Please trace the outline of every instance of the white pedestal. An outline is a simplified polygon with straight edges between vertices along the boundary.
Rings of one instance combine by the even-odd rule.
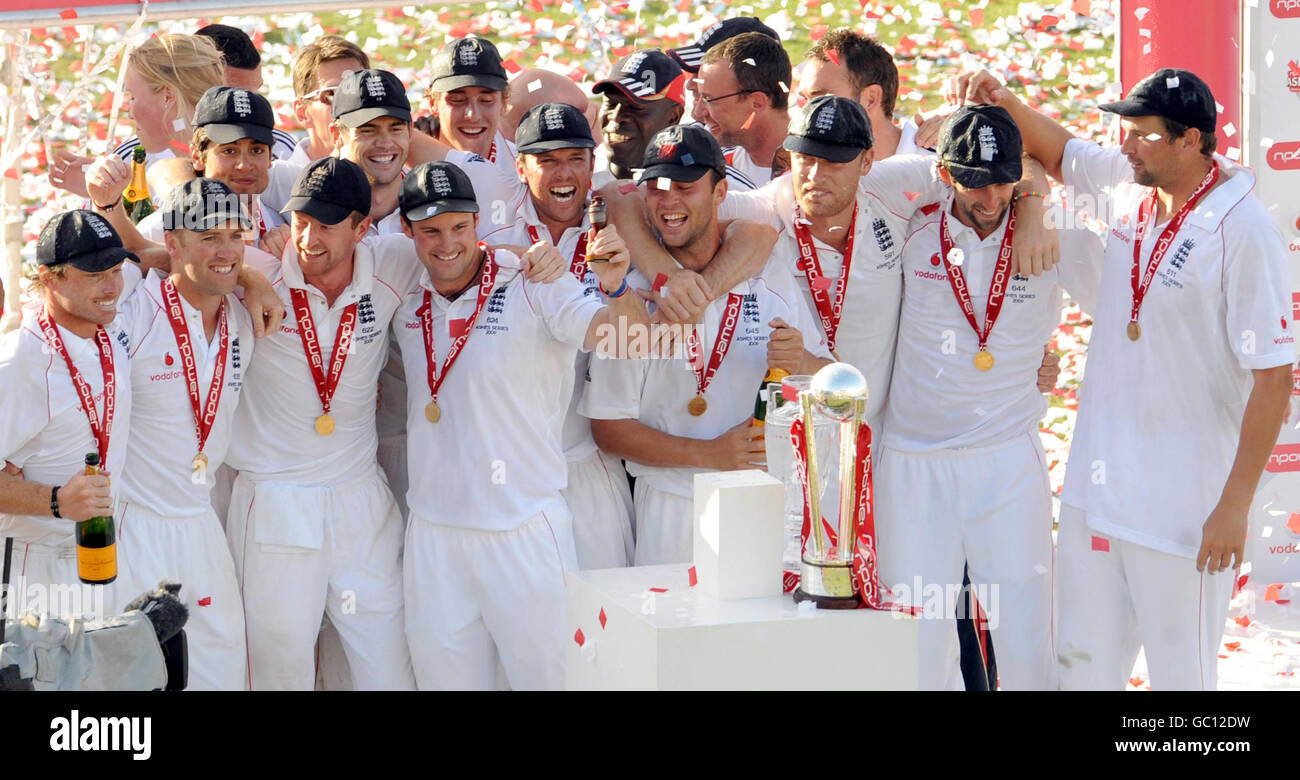
[[[760,470],[700,473],[694,476],[694,529],[693,560],[699,575],[699,586],[709,595],[722,599],[742,599],[780,595],[782,591],[782,555],[783,543],[782,510],[785,489],[779,481]]]
[[[718,600],[689,585],[688,565],[675,565],[587,571],[568,574],[567,612],[566,687],[573,690],[781,690],[914,690],[917,686],[917,619],[895,613],[867,610],[800,610],[789,595],[739,600]],[[584,643],[580,647],[574,636],[580,629]]]

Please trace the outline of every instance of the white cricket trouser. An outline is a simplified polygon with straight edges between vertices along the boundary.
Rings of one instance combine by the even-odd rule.
[[[123,587],[123,581],[129,578],[126,561],[122,559],[120,542],[118,546],[118,579],[107,585],[88,585],[81,583],[78,574],[75,542],[52,545],[25,542],[15,539],[12,552],[10,588],[6,608],[8,618],[12,620],[29,611],[65,617],[82,617],[88,619],[102,619],[120,614],[124,605],[140,594]],[[3,535],[0,535],[0,565],[3,565]]]
[[[565,573],[577,569],[570,513],[558,497],[549,508],[509,531],[489,531],[437,524],[416,510],[408,524],[405,550],[406,628],[419,689],[423,690],[490,690],[507,686],[516,690],[561,690],[564,684]]]
[[[377,449],[377,459],[379,466],[386,476],[389,487],[397,505],[401,518],[406,519],[409,515],[406,500],[406,496],[409,486],[407,466],[407,440],[405,430],[398,435],[379,437]]]
[[[966,563],[971,582],[988,619],[1003,690],[1048,690],[1057,688],[1056,665],[1053,652],[1051,498],[1042,446],[1034,432],[994,446],[915,453],[881,448],[875,478],[875,513],[882,584],[898,591],[899,599],[925,610],[919,625],[919,682],[922,689],[963,690],[955,616]]]
[[[222,464],[213,474],[214,482],[211,492],[211,504],[224,534],[227,519],[229,515],[230,500],[234,482],[239,473],[227,464]]]
[[[211,510],[200,515],[181,518],[164,517],[138,503],[119,502],[116,512],[120,557],[129,559],[129,579],[119,577],[120,587],[134,596],[156,588],[160,580],[166,579],[182,583],[180,597],[190,612],[186,625],[189,665],[187,690],[246,690],[248,685],[244,611],[234,565],[225,535],[215,514]]]
[[[646,566],[683,563],[693,562],[693,541],[694,503],[693,498],[686,498],[652,487],[645,478],[635,481],[634,495],[636,530],[635,566]]]
[[[243,597],[248,635],[250,684],[252,689],[312,690],[315,678],[314,649],[324,613],[339,632],[357,690],[411,690],[414,684],[404,632],[401,569],[402,522],[379,467],[371,465],[361,477],[338,485],[305,487],[257,479],[242,471],[234,486],[227,532]]]
[[[1232,569],[1214,574],[1197,572],[1195,559],[1182,557],[1095,532],[1087,527],[1085,511],[1063,504],[1058,531],[1060,630],[1058,654],[1062,690],[1123,690],[1131,674],[1140,647],[1144,649],[1153,690],[1215,690],[1217,683],[1217,659],[1236,573]]]
[[[633,515],[633,501],[625,470],[620,460],[596,449],[588,458],[568,463],[567,487],[561,492],[573,516],[573,531],[577,553],[578,568],[585,570],[627,567],[633,558],[635,548],[632,529]]]

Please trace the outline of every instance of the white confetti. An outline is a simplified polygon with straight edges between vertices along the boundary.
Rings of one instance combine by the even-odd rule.
[[[1150,29],[1143,28],[1139,30],[1139,35],[1148,39],[1152,37],[1152,33]]]
[[[666,191],[671,189],[671,180],[666,177],[657,177],[656,182],[656,187],[660,190]]]
[[[530,93],[534,92],[542,88],[542,85],[539,79],[537,79],[532,81],[527,84],[527,88]]]
[[[1215,106],[1216,104],[1216,110],[1220,115],[1225,111],[1225,107],[1221,104],[1216,101]]]
[[[1271,538],[1273,529],[1272,526],[1264,526],[1261,530],[1261,538]]]
[[[186,121],[182,118],[179,117],[174,120],[172,125],[174,132],[180,132],[184,130],[187,125]]]
[[[948,259],[951,264],[955,266],[960,266],[964,260],[964,254],[963,250],[955,246],[948,254]]]
[[[1034,571],[1041,576],[1048,574],[1048,569],[1043,564],[1039,563],[1034,566]]]
[[[1240,160],[1241,155],[1241,151],[1238,147],[1232,146],[1227,149],[1225,156],[1229,159],[1235,161]]]
[[[1251,572],[1252,568],[1252,564],[1249,560],[1240,564],[1240,574],[1247,575]]]
[[[1140,7],[1134,10],[1135,17],[1140,21],[1148,14],[1150,9],[1145,7]]]
[[[784,93],[788,93],[789,89],[786,83],[782,81],[778,82],[781,89]]]
[[[1180,81],[1179,76],[1173,76],[1166,79],[1166,87],[1169,89],[1175,89],[1179,87]]]
[[[1270,137],[1265,136],[1260,139],[1261,147],[1267,148],[1271,147],[1274,143],[1274,139]]]
[[[1152,45],[1148,41],[1143,47],[1143,54],[1148,55],[1152,52]]]
[[[1274,59],[1274,55],[1271,49],[1266,52],[1264,59],[1266,66],[1271,68],[1273,64]]]
[[[745,58],[745,59],[741,61],[755,67],[756,67],[756,63],[754,59],[750,58]]]
[[[1229,122],[1223,127],[1223,131],[1226,137],[1231,137],[1236,134],[1236,129],[1233,123]]]

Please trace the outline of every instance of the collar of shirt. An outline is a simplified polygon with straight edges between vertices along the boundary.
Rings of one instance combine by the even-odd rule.
[[[1205,195],[1188,217],[1184,225],[1192,225],[1210,233],[1217,231],[1223,220],[1233,207],[1251,193],[1255,184],[1255,175],[1250,170],[1216,154],[1215,159],[1220,167],[1220,180],[1216,187]]]
[[[524,200],[520,212],[520,216],[525,225],[534,227],[544,241],[551,241],[550,230],[542,221],[538,215],[534,203],[533,198],[530,193]],[[582,221],[579,226],[566,228],[558,242],[553,242],[557,247],[568,242],[571,238],[576,241],[576,235],[589,229],[590,225],[584,206]]]
[[[426,268],[421,275],[419,283],[421,290],[417,295],[422,296],[424,289],[433,292],[431,299],[434,305],[446,311],[462,302],[466,302],[471,312],[477,300],[477,284],[473,285],[454,300],[448,299],[436,290]],[[498,270],[493,289],[493,293],[510,283],[521,272],[518,258],[514,254],[503,249],[496,249],[495,254]]]
[[[190,303],[178,290],[178,295],[186,321],[189,327],[192,338],[197,337],[196,341],[202,345],[202,353],[204,361],[210,359],[219,345],[219,332],[215,331],[212,339],[207,339],[201,312]],[[166,314],[166,300],[161,288],[162,281],[167,277],[160,269],[152,269],[142,282],[143,291],[149,295]],[[240,336],[239,318],[232,309],[227,311],[227,327],[229,340],[233,341]],[[232,305],[232,296],[226,295],[225,303],[228,307]],[[166,332],[171,332],[169,327]]]

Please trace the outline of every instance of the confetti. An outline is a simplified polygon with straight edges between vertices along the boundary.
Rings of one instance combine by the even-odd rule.
[[[1109,539],[1094,535],[1091,538],[1091,551],[1110,552],[1110,544]]]
[[[6,169],[3,175],[7,178],[15,180],[19,180],[20,178],[18,170],[13,167],[9,167],[11,168]]]
[[[1167,89],[1174,89],[1178,88],[1180,84],[1180,80],[1178,76],[1174,76],[1166,78],[1166,85]],[[1142,31],[1148,34],[1145,36],[1150,38],[1149,31]]]
[[[827,276],[818,276],[812,283],[812,287],[820,291],[828,291],[832,286],[832,282]]]
[[[1296,534],[1300,534],[1300,513],[1292,513],[1289,518],[1286,524],[1287,529]]]
[[[657,292],[661,290],[661,289],[668,280],[668,276],[662,273],[658,273],[655,278],[652,285],[653,290]]]
[[[688,581],[689,587],[695,587],[698,583],[698,577],[695,565],[688,568]]]
[[[527,88],[530,93],[534,92],[542,88],[541,80],[533,80],[527,84]]]
[[[954,247],[949,252],[947,258],[950,263],[955,266],[961,266],[964,261],[964,251],[958,247]]]
[[[636,184],[630,181],[621,181],[618,186],[618,190],[622,195],[627,195],[637,190]]]
[[[917,197],[921,194],[918,192],[904,191],[903,194],[909,201],[915,201]]]
[[[1034,565],[1034,571],[1040,576],[1048,574],[1049,571],[1047,567],[1040,563]]]
[[[647,590],[653,593],[664,593],[668,592],[668,588],[656,587],[652,587]]]
[[[747,117],[746,121],[742,124],[741,129],[744,130],[748,130],[752,124],[756,116],[755,112],[751,111],[750,115]]]
[[[1148,13],[1150,9],[1146,7],[1140,7],[1134,10],[1134,16],[1141,22]]]
[[[602,629],[606,628],[607,618],[606,613],[602,605],[598,615],[598,619]]]
[[[78,12],[74,9],[66,9],[59,12],[60,17],[66,20],[74,19],[78,18]]]
[[[172,125],[174,132],[180,132],[186,129],[187,123],[182,117],[178,117],[173,121]]]
[[[984,22],[984,14],[983,9],[979,8],[969,10],[969,18],[971,26],[976,27],[982,27]]]
[[[666,177],[657,177],[656,184],[657,189],[664,191],[667,191],[671,189],[671,180]]]
[[[742,62],[756,67],[756,62],[751,58],[745,58]]]
[[[1229,122],[1223,127],[1223,131],[1226,137],[1233,137],[1236,133],[1236,129],[1233,123]]]
[[[212,600],[210,596],[201,598],[197,602],[198,606],[210,606]]]
[[[574,640],[577,645],[581,648],[585,643],[586,639],[580,627],[574,634]]]
[[[1284,586],[1282,583],[1274,583],[1268,585],[1265,592],[1264,601],[1267,602],[1279,602],[1281,591]]]

